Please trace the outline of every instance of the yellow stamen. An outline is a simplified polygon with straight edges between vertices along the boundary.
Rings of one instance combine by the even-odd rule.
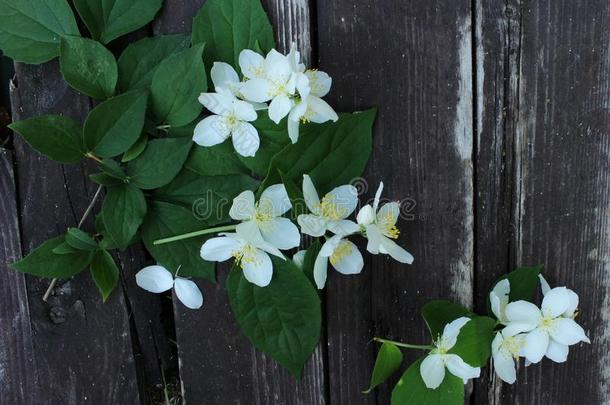
[[[352,253],[353,249],[351,244],[347,240],[342,240],[332,254],[329,259],[333,266],[340,262]]]
[[[323,197],[321,201],[316,207],[321,213],[321,216],[331,220],[338,220],[344,218],[347,214],[347,209],[343,207],[338,206],[334,201],[334,196],[329,194],[328,194]]]
[[[258,250],[254,246],[250,245],[245,245],[239,250],[232,252],[232,255],[235,259],[235,264],[236,264],[243,269],[244,264],[256,264],[259,260],[256,254]]]

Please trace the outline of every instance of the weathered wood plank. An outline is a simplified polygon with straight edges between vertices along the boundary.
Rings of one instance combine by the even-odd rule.
[[[386,257],[367,257],[363,273],[357,277],[344,277],[333,271],[326,290],[327,306],[330,402],[340,404],[388,404],[391,385],[387,384],[375,394],[365,396],[359,392],[368,384],[377,348],[370,341],[375,334],[413,343],[426,342],[430,340],[419,312],[423,304],[433,298],[450,298],[469,306],[472,302],[473,240],[472,91],[471,12],[469,1],[438,2],[420,1],[384,1],[383,6],[372,0],[356,2],[340,0],[317,3],[320,69],[329,72],[334,79],[330,102],[344,112],[378,105],[379,113],[374,134],[374,154],[365,175],[368,185],[367,197],[372,197],[381,179],[385,184],[384,198],[401,201],[406,212],[415,201],[414,219],[402,218],[398,225],[402,231],[400,242],[415,255],[415,263],[411,266],[401,265]],[[420,353],[409,352],[406,359],[412,360]]]
[[[306,366],[300,383],[274,362],[253,348],[234,322],[224,285],[228,267],[219,265],[219,282],[215,285],[199,282],[206,299],[204,309],[197,311],[188,310],[176,301],[175,306],[175,319],[182,384],[187,404],[208,403],[261,404],[295,404],[312,405],[325,403],[325,385],[322,346],[318,348]],[[270,17],[278,33],[278,45],[280,49],[289,49],[291,41],[297,39],[298,43],[305,46],[305,58],[309,57],[309,33],[308,6],[306,1],[276,1],[262,2],[270,12]],[[184,32],[190,30],[192,20],[203,1],[166,0],[164,8],[154,24],[155,33]]]
[[[123,296],[120,292],[113,294],[106,304],[102,304],[99,294],[87,272],[60,283],[46,304],[41,298],[50,281],[27,276],[28,302],[33,335],[32,343],[34,350],[39,390],[32,403],[57,404],[111,403],[116,404],[135,404],[139,401],[128,319]],[[85,178],[90,168],[86,165],[61,166],[38,155],[17,136],[15,140],[16,171],[23,250],[27,252],[49,238],[65,232],[67,227],[76,225],[97,188]],[[90,100],[74,93],[61,78],[56,61],[40,66],[16,65],[16,85],[12,89],[13,118],[17,120],[47,113],[62,113],[82,120],[90,107]],[[91,217],[84,225],[85,230],[93,230]]]
[[[5,149],[0,148],[0,210],[0,227],[2,234],[0,241],[0,294],[2,301],[0,308],[0,322],[3,326],[0,330],[0,398],[3,403],[19,404],[18,403],[36,404],[40,396],[34,349],[32,343],[32,333],[25,280],[24,275],[9,270],[8,264],[17,260],[21,257],[21,249],[15,186],[14,181],[12,152]]]

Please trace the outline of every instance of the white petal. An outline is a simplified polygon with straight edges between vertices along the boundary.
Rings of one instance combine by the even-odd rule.
[[[373,209],[375,213],[377,212],[380,199],[384,186],[383,182],[380,182],[380,184],[377,190],[374,198]]]
[[[328,257],[323,256],[319,254],[318,255],[314,263],[314,268],[313,272],[314,280],[318,289],[323,289],[325,285],[327,279],[327,275]]]
[[[242,84],[240,91],[245,100],[253,102],[263,103],[271,100],[272,96],[273,83],[266,79],[260,78],[255,78],[249,80]]]
[[[563,312],[563,316],[572,318],[574,315],[579,303],[579,298],[577,294],[573,291],[569,289],[567,289],[567,291],[570,297],[570,303],[568,307],[564,313]]]
[[[148,266],[139,271],[136,275],[136,282],[138,286],[150,292],[159,293],[166,291],[172,288],[174,280],[172,275],[168,270],[161,266],[157,265]]]
[[[324,97],[330,90],[332,84],[332,80],[330,76],[326,73],[322,71],[314,70],[308,70],[304,73],[309,79],[310,92],[315,96],[320,97]]]
[[[277,83],[283,83],[287,82],[290,78],[292,71],[288,58],[284,55],[278,52],[273,48],[267,55],[264,62],[265,73],[267,78]]]
[[[307,206],[310,211],[315,214],[319,214],[319,208],[320,202],[318,194],[314,185],[310,177],[306,173],[303,177],[303,195]]]
[[[400,204],[397,202],[391,202],[383,205],[379,210],[376,215],[376,219],[381,228],[390,228],[395,225],[400,214]]]
[[[549,335],[545,331],[540,328],[537,328],[527,334],[525,338],[525,344],[522,350],[522,354],[532,363],[538,363],[543,357],[547,351],[549,343]]]
[[[347,275],[354,274],[358,274],[362,271],[364,263],[363,262],[363,257],[355,244],[348,240],[343,239],[330,257],[329,260],[334,268],[340,273]]]
[[[427,388],[431,389],[435,389],[439,387],[444,379],[445,373],[445,366],[443,360],[439,354],[430,354],[423,360],[420,366],[420,374]]]
[[[261,195],[259,202],[258,211],[273,217],[281,216],[292,208],[290,200],[285,187],[283,184],[276,184],[266,188]]]
[[[230,217],[235,220],[249,220],[254,218],[255,214],[255,197],[253,191],[247,190],[241,193],[233,199],[233,202],[229,212]]]
[[[213,66],[210,72],[211,79],[215,87],[221,87],[230,88],[235,84],[240,82],[239,77],[237,73],[232,66],[226,63],[222,62],[214,62]]]
[[[447,354],[445,357],[445,363],[450,373],[462,379],[466,385],[468,379],[477,378],[480,376],[480,371],[481,371],[479,367],[473,367],[464,362],[462,358],[457,355],[453,354]]]
[[[329,221],[327,225],[328,230],[338,235],[347,236],[358,232],[360,229],[359,225],[354,222],[350,220],[338,220],[336,221]]]
[[[257,246],[265,243],[257,223],[254,219],[249,221],[243,222],[236,226],[236,233],[238,238],[242,240],[251,245]]]
[[[305,250],[299,250],[298,252],[293,255],[292,259],[296,266],[297,265],[301,270],[303,267],[305,258],[307,251]]]
[[[324,196],[323,200],[325,199],[331,203],[334,204],[338,218],[330,218],[335,220],[340,219],[345,219],[354,212],[358,202],[358,191],[353,185],[343,185],[333,189],[329,193]]]
[[[568,356],[569,350],[569,346],[561,344],[557,342],[553,339],[551,339],[547,348],[546,357],[557,363],[562,363],[566,361]]]
[[[565,345],[572,345],[582,341],[585,342],[590,343],[590,341],[586,335],[582,327],[576,323],[572,318],[558,318],[554,320],[549,332],[552,338],[559,343]]]
[[[457,341],[458,336],[462,327],[472,319],[465,317],[460,317],[445,325],[441,339],[441,344],[444,349],[447,350],[451,349]]]
[[[197,309],[202,307],[203,303],[203,296],[200,290],[196,284],[192,281],[187,279],[177,278],[174,283],[174,290],[178,299],[189,309]]]
[[[542,275],[543,274],[539,274],[538,276],[540,281],[541,286],[541,290],[544,296],[547,292],[551,290],[551,287]]]
[[[242,72],[245,77],[251,79],[255,78],[260,77],[264,74],[264,57],[261,55],[249,49],[245,49],[240,52],[239,59],[239,65]]]
[[[255,121],[257,118],[257,114],[254,107],[251,103],[239,100],[236,100],[233,104],[233,113],[239,121]]]
[[[219,93],[201,93],[198,99],[201,104],[207,109],[214,114],[225,116],[229,115],[232,110],[232,104],[235,99],[230,93],[224,92]]]
[[[392,240],[384,236],[381,236],[381,246],[384,250],[388,254],[395,260],[402,263],[408,264],[412,264],[415,258],[407,251],[401,247]]]
[[[541,319],[542,315],[539,308],[535,305],[529,302],[522,300],[512,302],[507,305],[505,311],[506,317],[510,322],[514,322],[538,325]]]
[[[372,207],[373,206],[366,204],[368,205],[366,205],[360,209],[357,215],[357,223],[361,225],[368,225],[372,223],[375,219],[375,213]]]
[[[554,318],[559,316],[567,310],[570,305],[570,296],[567,291],[566,287],[557,287],[552,289],[544,295],[541,308],[543,315],[549,317]]]
[[[309,95],[311,90],[310,85],[309,79],[307,75],[302,73],[298,73],[296,76],[295,85],[298,92],[302,100],[307,98]]]
[[[258,150],[260,145],[260,139],[257,130],[252,124],[245,122],[238,122],[236,125],[232,133],[232,139],[235,150],[241,155],[245,157],[254,156]]]
[[[505,337],[509,337],[517,335],[517,334],[531,331],[538,326],[536,323],[516,322],[509,322],[506,326],[502,331],[502,332]]]
[[[319,252],[319,254],[325,257],[330,257],[338,246],[342,239],[342,235],[335,235],[330,238],[328,238],[322,246]]]
[[[299,131],[300,121],[298,120],[294,120],[288,119],[287,124],[288,134],[290,139],[293,144],[297,142],[299,137]]]
[[[247,260],[242,259],[241,265],[246,279],[250,282],[258,286],[263,287],[267,286],[271,281],[273,273],[273,268],[271,260],[268,255],[268,254],[260,250],[257,250],[255,255]]]
[[[370,224],[365,227],[366,232],[366,236],[368,240],[367,247],[367,251],[373,254],[379,254],[382,243],[384,237],[381,233],[379,229],[374,224]]]
[[[329,121],[337,122],[338,118],[338,115],[330,105],[323,100],[317,97],[313,96],[309,96],[307,99],[308,110],[314,114],[308,113],[307,116],[311,122],[318,123],[323,123]]]
[[[203,119],[202,121],[198,123],[194,130],[193,141],[201,146],[207,147],[219,144],[225,141],[230,136],[230,128],[225,117],[217,115],[213,115]]]
[[[277,124],[285,117],[287,116],[293,106],[293,102],[288,96],[284,95],[278,95],[272,99],[268,110],[269,118]]]
[[[496,284],[490,293],[490,302],[492,311],[498,320],[502,321],[503,323],[506,319],[504,311],[506,306],[508,303],[510,288],[510,283],[508,279],[503,279]]]
[[[209,239],[202,245],[200,254],[203,259],[209,261],[216,261],[221,262],[227,260],[232,257],[234,252],[238,251],[242,245],[239,241],[231,237],[223,236]]]
[[[273,218],[267,221],[263,221],[259,222],[259,227],[263,237],[267,242],[279,249],[286,250],[298,247],[300,243],[300,234],[298,228],[294,225],[292,221],[287,218]]]
[[[322,218],[315,215],[307,214],[302,214],[298,216],[297,221],[301,229],[301,232],[310,236],[319,237],[325,234],[327,224],[326,220]]]
[[[493,368],[500,379],[512,385],[516,380],[516,371],[514,359],[507,351],[501,350],[499,348],[503,339],[501,333],[497,333],[492,344],[492,348]]]

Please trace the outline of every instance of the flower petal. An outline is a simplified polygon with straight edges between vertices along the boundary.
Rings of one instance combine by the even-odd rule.
[[[318,289],[323,289],[325,285],[327,279],[327,275],[328,257],[323,256],[318,254],[314,263],[314,268],[313,272],[314,280]]]
[[[301,121],[297,120],[288,119],[287,124],[288,134],[290,139],[293,144],[297,142],[299,137],[299,130],[300,122]]]
[[[240,90],[242,95],[245,100],[253,102],[262,103],[269,101],[272,98],[271,93],[272,95],[273,84],[269,80],[262,78],[253,78],[243,83]]]
[[[569,346],[561,344],[557,342],[553,339],[551,339],[548,346],[545,356],[551,360],[557,363],[562,363],[566,361],[568,356],[569,350]]]
[[[233,104],[232,111],[236,118],[240,121],[255,121],[257,118],[257,114],[254,107],[251,103],[239,100],[236,100]]]
[[[266,241],[277,248],[283,250],[291,249],[299,246],[300,242],[300,234],[298,229],[290,219],[286,218],[273,218],[267,221],[263,221],[259,222],[259,227],[262,235],[265,240]]]
[[[174,290],[178,299],[189,309],[197,309],[202,307],[203,303],[203,296],[200,290],[196,284],[192,281],[187,279],[177,278],[174,283]]]
[[[368,241],[367,246],[367,251],[373,254],[379,254],[382,243],[384,237],[381,233],[379,229],[374,224],[370,224],[365,226],[366,236]]]
[[[264,74],[264,57],[261,55],[249,49],[245,49],[240,52],[239,59],[239,65],[242,72],[245,77],[251,79],[262,77]]]
[[[194,132],[193,141],[201,146],[207,147],[219,144],[225,141],[230,136],[230,128],[225,117],[217,115],[213,115],[203,119],[203,120],[196,125]]]
[[[360,229],[359,225],[350,220],[338,220],[336,221],[328,221],[327,228],[328,226],[328,230],[338,235],[347,236],[358,232]]]
[[[285,117],[289,114],[290,111],[293,106],[293,102],[288,96],[284,95],[278,95],[272,99],[268,110],[269,118],[277,124]]]
[[[517,334],[531,331],[537,327],[537,324],[533,323],[517,322],[509,322],[506,326],[502,331],[503,337],[509,337],[517,335]]]
[[[324,123],[328,121],[336,122],[338,119],[338,115],[330,105],[325,101],[315,96],[310,95],[307,99],[308,112],[307,117],[311,121],[315,123]]]
[[[506,317],[508,321],[522,323],[538,325],[541,319],[542,315],[539,308],[535,305],[529,302],[522,300],[512,302],[507,305],[505,311]]]
[[[320,200],[318,194],[314,185],[310,177],[306,173],[303,177],[303,194],[307,207],[309,211],[315,214],[319,215],[319,210]]]
[[[241,156],[248,157],[254,156],[258,150],[260,145],[260,139],[257,130],[252,124],[245,122],[240,122],[236,124],[232,134],[233,145],[235,149]]]
[[[574,317],[574,315],[579,304],[579,298],[577,294],[573,291],[569,289],[567,289],[570,299],[570,303],[568,307],[564,313],[562,314],[564,317],[568,317],[570,318]]]
[[[480,377],[480,371],[481,371],[479,367],[473,367],[464,362],[462,358],[455,354],[447,354],[445,357],[445,364],[450,373],[460,378],[464,381],[465,385],[469,379],[476,378]]]
[[[301,229],[302,233],[315,237],[319,237],[325,234],[327,224],[326,220],[322,218],[315,215],[307,214],[302,214],[298,216],[297,221]]]
[[[242,260],[241,265],[246,279],[250,282],[260,287],[264,287],[268,285],[272,279],[273,271],[272,261],[267,253],[257,249],[255,254],[248,260]]]
[[[357,223],[360,225],[368,225],[375,221],[375,213],[372,207],[373,206],[366,204],[368,205],[366,205],[360,209],[357,215]]]
[[[277,83],[286,83],[290,79],[292,71],[288,58],[274,49],[272,49],[265,58],[264,65],[265,73],[267,78]]]
[[[328,260],[332,263],[331,264],[339,273],[347,275],[358,274],[362,271],[364,263],[363,262],[363,258],[359,250],[355,244],[349,240],[343,239]]]
[[[492,343],[492,348],[493,368],[500,379],[512,385],[516,380],[516,371],[514,359],[511,354],[504,350],[500,349],[503,339],[501,333],[497,333]]]
[[[447,350],[451,349],[457,341],[458,336],[462,327],[472,319],[465,317],[460,317],[456,319],[445,325],[441,339],[441,344],[444,349]]]
[[[544,296],[547,292],[551,290],[551,287],[542,275],[543,274],[539,274],[538,276],[541,286],[541,290]]]
[[[168,290],[172,288],[174,281],[172,274],[165,268],[159,265],[151,265],[153,266],[148,266],[140,270],[136,275],[136,284],[145,290],[155,293],[160,293]]]
[[[242,243],[233,237],[225,236],[218,237],[209,239],[202,245],[200,253],[202,259],[209,261],[216,261],[221,262],[227,260],[232,257],[234,252],[238,251],[242,247]]]
[[[375,213],[377,212],[380,199],[384,186],[383,182],[380,182],[380,184],[376,192],[374,199],[373,205],[373,209]]]
[[[427,388],[431,389],[435,389],[439,387],[444,379],[445,373],[445,365],[442,358],[440,354],[430,354],[420,363],[420,374]]]
[[[538,363],[543,357],[546,353],[548,348],[549,342],[549,335],[545,331],[540,328],[537,328],[527,334],[525,338],[525,344],[522,350],[522,354],[532,363]]]
[[[325,72],[317,70],[307,70],[304,74],[308,77],[309,81],[310,91],[311,94],[318,97],[323,97],[329,93],[332,84],[332,80],[330,76]]]
[[[230,114],[232,110],[232,106],[235,99],[229,92],[221,92],[219,93],[201,93],[198,99],[201,104],[207,109],[214,114],[219,115],[226,116]]]
[[[236,84],[240,82],[239,77],[237,73],[232,66],[226,63],[222,62],[214,62],[210,72],[211,79],[215,87],[223,87],[232,90],[232,87]]]
[[[492,290],[489,295],[491,308],[493,313],[500,322],[505,323],[506,319],[505,312],[505,308],[508,303],[509,297],[508,297],[510,290],[510,283],[508,279],[503,279],[497,283]]]
[[[229,212],[230,217],[235,220],[247,220],[254,219],[255,215],[255,198],[254,193],[250,190],[246,190],[241,193],[233,199],[233,202]]]
[[[567,310],[570,305],[570,296],[567,291],[566,287],[556,287],[547,292],[544,296],[541,307],[542,312],[544,316],[548,317],[555,318],[559,316]]]
[[[357,206],[358,200],[358,192],[355,186],[349,185],[342,185],[331,190],[323,199],[326,199],[336,207],[337,215],[340,217],[331,219],[344,219],[351,215]]]
[[[583,328],[570,318],[558,318],[554,320],[549,332],[552,338],[559,343],[565,345],[572,345],[582,341],[587,343],[591,343],[589,339],[586,335]]]
[[[402,263],[408,264],[412,264],[415,258],[407,251],[392,240],[382,235],[381,238],[381,246],[384,250],[388,254],[395,260]]]
[[[273,217],[277,217],[282,215],[292,208],[292,206],[284,184],[275,184],[266,188],[263,192],[259,200],[258,210],[266,215]]]

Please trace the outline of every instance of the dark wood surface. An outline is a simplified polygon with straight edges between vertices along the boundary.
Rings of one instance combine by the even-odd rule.
[[[343,276],[331,270],[323,298],[325,315],[322,342],[306,366],[302,382],[295,382],[288,373],[251,346],[232,319],[224,286],[228,268],[219,266],[217,285],[199,281],[206,300],[203,310],[191,311],[174,299],[173,311],[167,297],[147,294],[135,287],[133,274],[150,260],[139,246],[119,255],[123,273],[120,290],[104,305],[87,274],[61,281],[47,304],[40,300],[49,282],[8,272],[5,264],[78,222],[97,187],[85,180],[90,166],[62,166],[40,157],[15,136],[14,151],[0,150],[0,323],[12,327],[0,329],[0,404],[158,404],[153,400],[178,362],[178,376],[186,404],[389,404],[390,383],[368,395],[360,393],[368,383],[376,352],[372,336],[383,336],[413,343],[426,343],[428,336],[418,312],[426,301],[437,298],[453,299],[482,312],[492,280],[520,265],[545,264],[550,284],[572,286],[582,296],[580,321],[592,338],[592,344],[572,347],[568,363],[520,367],[518,385],[505,385],[484,370],[483,377],[467,387],[467,404],[604,404],[610,402],[610,156],[610,4],[607,0],[504,1],[344,0],[264,0],[280,49],[287,50],[295,40],[310,64],[332,74],[334,87],[328,99],[340,112],[379,107],[374,136],[374,153],[366,172],[363,198],[372,198],[380,180],[385,182],[384,198],[402,201],[401,242],[416,258],[411,267],[380,257],[365,256],[365,269],[360,276]],[[92,102],[70,90],[59,75],[56,61],[40,67],[17,65],[12,97],[14,119],[61,112],[81,120]],[[154,22],[138,34],[188,32],[203,0],[168,0]],[[420,353],[409,352],[406,359],[414,360]],[[92,228],[91,218],[83,228]]]

